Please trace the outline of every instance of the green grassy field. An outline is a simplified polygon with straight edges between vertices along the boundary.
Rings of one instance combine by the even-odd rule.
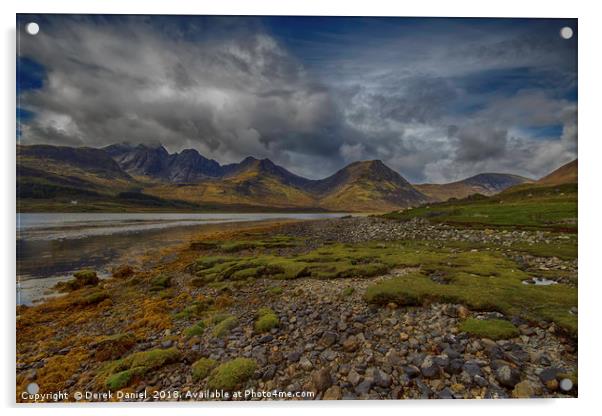
[[[452,200],[442,203],[427,204],[417,208],[385,214],[386,218],[402,220],[408,220],[414,218],[425,218],[432,222],[472,227],[494,227],[518,229],[538,229],[573,233],[577,231],[577,184],[566,184],[546,187],[531,185],[519,186],[492,197],[473,196],[462,200]]]
[[[228,242],[224,247],[214,246],[213,252],[202,255],[193,263],[189,265],[189,271],[197,276],[191,283],[196,286],[236,286],[237,282],[248,282],[258,278],[283,279],[307,278],[324,279],[338,279],[352,277],[363,277],[368,278],[385,274],[392,270],[409,268],[416,269],[407,274],[387,279],[370,287],[365,294],[366,302],[378,304],[420,305],[426,302],[447,302],[464,304],[473,310],[495,311],[533,321],[545,320],[552,321],[572,334],[577,332],[577,317],[569,312],[572,307],[577,305],[577,288],[571,285],[559,284],[548,286],[535,286],[523,284],[526,279],[544,276],[522,270],[521,266],[501,253],[489,249],[479,250],[468,244],[439,247],[428,241],[377,242],[366,244],[331,244],[304,254],[276,255],[268,249],[271,243],[284,241],[281,236],[257,241],[254,252],[228,250],[233,241]],[[295,240],[285,239],[288,244],[294,244]],[[245,241],[244,247],[250,248],[249,242]]]

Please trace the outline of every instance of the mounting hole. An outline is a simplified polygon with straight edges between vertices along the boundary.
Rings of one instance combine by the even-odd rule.
[[[560,35],[562,38],[567,40],[572,38],[573,36],[573,30],[572,28],[567,26],[560,29]]]
[[[39,391],[39,386],[37,383],[33,382],[27,385],[26,389],[28,394],[34,395],[38,393]]]
[[[26,25],[26,32],[31,35],[33,36],[38,34],[40,29],[39,25],[38,24],[34,22],[31,22]]]

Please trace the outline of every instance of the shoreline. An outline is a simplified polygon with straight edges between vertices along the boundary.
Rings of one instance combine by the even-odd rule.
[[[562,234],[461,229],[418,221],[400,222],[371,217],[339,219],[212,224],[183,242],[164,248],[139,259],[144,266],[31,307],[17,307],[17,393],[33,380],[45,390],[151,392],[171,390],[194,395],[218,383],[215,375],[196,376],[194,368],[200,361],[221,369],[241,360],[256,368],[236,387],[260,390],[312,391],[315,399],[423,398],[575,397],[577,390],[559,390],[558,383],[576,372],[577,334],[570,335],[559,325],[540,316],[521,317],[503,309],[493,312],[480,309],[463,291],[453,296],[433,297],[439,290],[450,291],[455,283],[440,281],[442,274],[422,275],[424,269],[454,261],[456,267],[479,273],[492,260],[501,276],[482,277],[460,274],[475,283],[482,279],[509,279],[520,297],[547,293],[576,292],[574,281],[564,280],[553,286],[526,287],[519,280],[540,268],[576,276],[576,260],[529,254],[518,244],[527,241],[552,250],[564,240]],[[404,304],[398,299],[372,303],[367,295],[394,281],[421,281],[430,287],[428,296],[418,303]],[[464,322],[501,322],[513,329],[499,340],[467,332]],[[166,357],[160,365],[150,363],[136,376],[110,372],[111,364],[126,363],[133,357],[142,362],[157,354]],[[268,307],[278,323],[266,330],[258,330],[258,311]],[[303,266],[291,277],[270,277],[268,273],[288,273],[301,260],[317,274],[306,277]],[[517,254],[522,258],[521,271],[512,271]],[[398,258],[391,267],[382,268],[377,262]],[[478,297],[491,296],[489,288]]]

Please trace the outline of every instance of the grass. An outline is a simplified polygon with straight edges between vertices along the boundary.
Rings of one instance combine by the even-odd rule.
[[[110,390],[118,390],[128,386],[134,379],[142,376],[150,371],[163,367],[163,366],[177,361],[180,357],[179,351],[174,347],[169,349],[157,349],[133,353],[125,358],[108,363],[99,373],[100,379],[104,380],[104,386]]]
[[[577,305],[577,288],[562,284],[543,286],[524,285],[522,281],[534,276],[519,269],[517,264],[498,253],[490,252],[470,252],[452,253],[443,251],[435,252],[422,251],[421,255],[420,270],[401,276],[391,278],[368,287],[364,295],[367,302],[384,305],[392,301],[400,305],[420,305],[426,302],[462,303],[475,310],[490,311],[497,311],[509,316],[520,316],[526,319],[535,321],[542,320],[553,321],[570,333],[576,335],[577,329],[577,317],[569,313],[570,308]],[[436,276],[444,276],[446,285],[432,279]]]
[[[220,365],[211,372],[207,384],[209,389],[214,390],[219,390],[232,391],[242,386],[246,381],[252,377],[257,368],[257,364],[254,360],[245,358],[237,358],[235,359]]]
[[[341,295],[343,297],[348,297],[352,295],[355,291],[355,288],[350,286],[351,287],[347,287],[342,290]]]
[[[465,199],[425,205],[417,208],[386,214],[386,218],[401,220],[409,220],[413,218],[425,218],[431,221],[459,225],[477,227],[491,227],[533,229],[543,229],[572,232],[577,232],[577,184],[566,184],[546,187],[531,185],[508,190],[492,197],[472,196]]]
[[[109,298],[109,294],[107,292],[100,290],[94,290],[90,291],[87,291],[81,294],[73,296],[70,303],[74,306],[79,306],[84,307],[98,304],[104,300]]]
[[[278,286],[276,286],[269,288],[268,291],[271,295],[273,295],[277,296],[282,294],[284,290],[282,287]]]
[[[318,250],[302,255],[279,256],[268,254],[259,254],[252,256],[216,256],[202,257],[189,266],[190,271],[197,276],[195,280],[197,285],[208,284],[225,281],[236,281],[266,277],[274,279],[288,280],[303,277],[322,279],[353,277],[370,277],[386,273],[392,264],[379,254],[378,247],[362,247],[355,249],[351,246],[339,245],[328,246],[328,251]]]
[[[257,312],[257,319],[255,323],[255,328],[257,332],[267,332],[279,325],[279,318],[272,309],[268,308],[260,308]]]
[[[205,379],[210,373],[217,365],[217,361],[207,358],[201,358],[192,364],[192,375],[194,380],[197,381]]]
[[[188,319],[194,317],[198,317],[202,316],[202,314],[210,309],[214,302],[213,299],[203,299],[194,301],[189,305],[188,305],[182,310],[174,314],[174,318],[179,319]]]
[[[199,278],[209,282],[226,282],[243,277],[248,278],[292,279],[298,277],[329,279],[353,277],[369,277],[382,275],[395,268],[418,268],[416,272],[393,278],[370,287],[364,295],[369,303],[385,304],[391,301],[401,305],[417,305],[431,301],[462,303],[476,310],[495,310],[508,315],[517,315],[534,321],[541,320],[553,321],[571,333],[576,334],[578,319],[568,311],[577,304],[577,291],[575,287],[562,284],[543,286],[524,285],[521,281],[536,277],[543,277],[544,271],[528,272],[521,270],[521,266],[498,251],[485,247],[473,249],[476,244],[461,242],[402,241],[404,242],[370,243],[356,245],[333,244],[299,255],[274,256],[270,254],[258,253],[252,256],[218,256],[202,257],[189,267]],[[566,246],[577,242],[570,235]],[[348,289],[341,296],[349,296],[352,292]],[[537,250],[544,250],[540,244]]]
[[[517,327],[510,322],[505,320],[495,319],[479,319],[469,318],[461,323],[460,328],[461,331],[482,338],[488,338],[493,340],[508,339],[518,336],[520,333]]]
[[[95,358],[99,361],[113,360],[119,358],[133,347],[136,343],[136,338],[133,334],[127,333],[119,333],[113,335],[104,337],[96,343],[96,347]]]
[[[160,274],[152,279],[150,283],[151,283],[150,291],[160,291],[170,287],[172,282],[172,280],[171,276]]]

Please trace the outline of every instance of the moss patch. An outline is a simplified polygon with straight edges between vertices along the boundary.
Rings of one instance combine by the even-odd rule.
[[[207,358],[202,358],[193,363],[192,368],[192,373],[194,381],[198,381],[206,378],[210,373],[217,365],[217,363],[215,360]]]
[[[189,338],[195,336],[201,336],[205,330],[205,326],[204,322],[200,321],[194,325],[184,330],[184,335]]]
[[[390,302],[394,302],[400,305],[419,305],[432,301],[464,304],[475,310],[490,311],[497,311],[509,316],[517,315],[529,320],[537,321],[544,320],[553,321],[570,333],[576,336],[577,326],[577,318],[568,311],[577,304],[577,292],[576,288],[561,284],[546,286],[523,285],[522,281],[534,277],[520,270],[516,263],[495,252],[465,252],[453,253],[440,250],[436,252],[420,251],[419,270],[374,284],[367,289],[364,296],[367,302],[384,305]],[[446,284],[442,284],[431,278],[434,273],[445,276]]]
[[[237,326],[238,322],[234,316],[226,316],[222,318],[224,319],[220,319],[215,326],[212,331],[213,336],[220,338],[224,336],[230,332],[230,330]]]
[[[245,358],[237,358],[219,366],[212,371],[208,381],[208,388],[213,389],[231,391],[240,387],[249,379],[252,377],[257,368],[257,364],[254,360]]]
[[[276,296],[282,294],[284,290],[283,289],[283,288],[279,286],[275,286],[268,289],[268,293],[269,293]]]
[[[510,322],[505,320],[493,319],[479,319],[469,318],[462,322],[460,326],[460,331],[483,338],[489,338],[493,340],[506,339],[512,338],[518,336],[520,333],[517,327]]]
[[[257,332],[265,332],[269,331],[273,328],[277,327],[279,324],[279,318],[272,309],[268,308],[260,308],[257,313],[257,319],[255,323],[255,328]]]
[[[160,291],[170,287],[172,282],[172,278],[168,275],[160,274],[152,279],[151,282],[151,291]]]
[[[55,289],[56,289],[62,292],[74,291],[85,287],[96,286],[100,280],[97,275],[96,271],[89,269],[84,269],[73,273],[74,279],[64,282],[60,282],[55,285]]]
[[[126,387],[132,382],[134,378],[142,376],[150,371],[163,367],[163,366],[177,361],[180,357],[179,351],[174,347],[169,349],[157,349],[134,353],[122,359],[108,363],[99,373],[99,377],[104,380],[104,385],[109,389],[114,390]]]

